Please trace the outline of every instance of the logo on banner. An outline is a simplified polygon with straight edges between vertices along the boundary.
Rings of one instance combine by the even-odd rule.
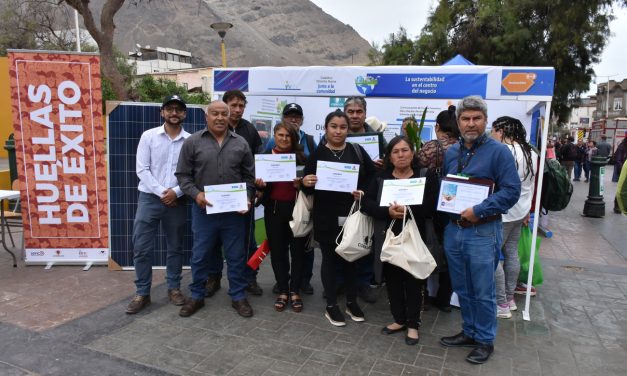
[[[355,80],[355,84],[357,89],[361,94],[366,95],[372,93],[375,87],[378,83],[378,79],[371,76],[362,77],[364,76],[358,76]]]
[[[332,108],[343,108],[345,103],[345,98],[341,97],[330,97],[329,100],[329,107]]]

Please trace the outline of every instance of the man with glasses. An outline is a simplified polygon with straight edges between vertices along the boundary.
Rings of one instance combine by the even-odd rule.
[[[126,314],[135,314],[150,304],[150,293],[152,278],[152,263],[156,234],[160,225],[166,237],[167,248],[166,269],[166,278],[168,289],[168,300],[175,305],[184,305],[185,299],[180,289],[183,254],[182,244],[186,219],[186,208],[183,194],[174,175],[183,142],[190,134],[181,127],[186,115],[186,103],[177,95],[166,97],[162,105],[160,115],[165,120],[163,125],[146,131],[141,136],[136,155],[136,172],[139,179],[138,205],[133,230],[133,248],[136,277],[136,294],[126,309]]]

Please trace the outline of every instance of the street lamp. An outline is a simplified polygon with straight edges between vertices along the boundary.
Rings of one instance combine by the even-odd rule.
[[[221,38],[221,49],[222,67],[226,69],[226,52],[224,40],[225,35],[227,30],[233,27],[233,24],[224,22],[218,22],[210,25],[210,27],[216,31]]]

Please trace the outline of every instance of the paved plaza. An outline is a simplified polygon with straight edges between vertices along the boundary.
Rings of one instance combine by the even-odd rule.
[[[460,332],[460,311],[445,313],[432,308],[424,312],[419,346],[406,346],[402,334],[383,336],[378,331],[391,320],[383,288],[378,290],[377,304],[361,304],[368,320],[364,323],[349,322],[345,328],[332,327],[323,316],[324,308],[319,272],[314,278],[315,296],[304,295],[305,310],[301,313],[273,311],[273,277],[269,262],[262,264],[259,283],[265,290],[263,297],[249,297],[256,314],[250,320],[239,317],[231,307],[223,279],[223,288],[195,316],[180,319],[177,307],[167,304],[163,270],[155,272],[151,306],[137,315],[125,315],[124,310],[134,292],[134,272],[111,272],[102,266],[83,272],[81,267],[56,266],[49,270],[36,266],[12,268],[10,255],[0,250],[0,375],[357,375],[627,375],[627,218],[612,212],[612,199],[616,186],[606,175],[606,217],[601,219],[581,217],[588,184],[576,181],[573,199],[565,211],[550,214],[551,239],[542,239],[541,256],[544,268],[545,283],[538,287],[538,296],[531,299],[531,321],[523,321],[524,297],[517,296],[518,309],[510,320],[500,320],[494,354],[488,363],[477,367],[464,361],[469,349],[446,349],[437,343],[441,336]],[[190,274],[188,270],[184,275],[184,285],[189,284]]]

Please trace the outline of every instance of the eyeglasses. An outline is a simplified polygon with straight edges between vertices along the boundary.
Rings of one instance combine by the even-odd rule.
[[[173,112],[179,113],[183,113],[187,110],[181,107],[170,107],[168,106],[163,108],[164,111],[170,113],[175,113]]]

